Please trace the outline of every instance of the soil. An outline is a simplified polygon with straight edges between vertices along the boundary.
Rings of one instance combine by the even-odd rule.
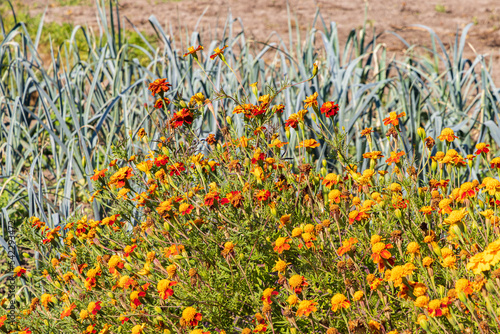
[[[368,5],[367,16],[368,24],[376,29],[376,33],[383,33],[379,41],[386,44],[389,50],[399,54],[405,51],[406,47],[399,39],[386,31],[390,30],[396,32],[411,44],[430,46],[431,40],[427,31],[410,27],[415,24],[426,25],[434,30],[446,46],[450,46],[454,41],[457,30],[461,31],[468,23],[475,23],[468,35],[465,56],[471,58],[478,54],[490,56],[493,61],[493,77],[500,81],[500,66],[495,66],[500,58],[500,2],[496,0],[424,0],[408,2],[397,0],[374,1],[354,0],[288,0],[290,12],[297,21],[292,24],[294,37],[297,24],[303,40],[305,32],[310,28],[318,7],[325,22],[336,21],[342,44],[351,30],[362,26],[365,15],[365,5]],[[203,30],[206,38],[202,39],[221,38],[227,16],[230,11],[234,18],[240,18],[244,26],[246,38],[258,41],[277,41],[277,36],[270,36],[273,31],[277,32],[285,41],[289,41],[288,28],[287,0],[183,0],[179,1],[165,0],[119,0],[120,15],[125,16],[142,31],[154,32],[148,20],[153,13],[167,31],[171,31],[174,36],[186,36],[186,30],[192,32],[199,19],[198,30]],[[95,5],[61,6],[61,0],[17,0],[26,5],[32,14],[42,13],[48,5],[46,20],[84,25],[97,26]],[[321,29],[321,24],[317,21],[316,28]],[[88,3],[93,0],[82,0]],[[188,46],[180,45],[183,49]]]

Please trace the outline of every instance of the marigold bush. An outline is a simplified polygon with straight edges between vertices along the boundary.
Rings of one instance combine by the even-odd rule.
[[[488,144],[480,143],[464,157],[456,149],[454,131],[446,127],[437,138],[426,137],[425,131],[419,129],[424,154],[409,160],[402,150],[405,112],[379,116],[389,128],[385,142],[393,150],[386,158],[372,146],[373,127],[362,130],[370,150],[363,154],[364,162],[353,161],[346,134],[335,124],[339,108],[334,101],[317,104],[318,92],[304,100],[304,109],[290,116],[282,126],[278,116],[285,108],[272,102],[281,89],[260,94],[256,85],[248,96],[233,97],[219,91],[210,99],[199,93],[187,99],[172,94],[168,79],[159,79],[149,85],[156,102],[151,107],[173,112],[166,123],[156,123],[156,133],[148,133],[142,128],[130,133],[135,152],[126,151],[124,143],[116,143],[108,169],[96,170],[92,178],[96,191],[89,198],[105,207],[105,218],[75,217],[64,225],[51,228],[37,216],[26,222],[21,233],[41,257],[39,268],[16,267],[14,274],[28,282],[30,300],[18,298],[23,306],[17,328],[6,323],[6,316],[0,317],[0,329],[39,333],[313,333],[487,333],[500,331],[500,270],[499,207],[500,203],[500,157],[493,157]],[[220,120],[217,133],[202,137],[196,126],[204,113],[213,111],[212,99],[230,99],[236,103],[232,117],[245,117],[245,129],[235,129],[231,117]],[[279,133],[295,131],[301,140],[295,148],[299,160],[287,158],[287,138]],[[481,180],[473,180],[469,167],[474,163],[483,164],[486,171]],[[328,160],[315,161],[315,149],[326,150]],[[212,59],[224,62],[224,48],[217,48]],[[191,47],[185,56],[194,57],[201,48]],[[306,138],[306,133],[314,133],[316,138]]]

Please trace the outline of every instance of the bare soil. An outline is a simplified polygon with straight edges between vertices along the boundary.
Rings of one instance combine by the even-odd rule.
[[[352,29],[362,27],[365,15],[365,5],[368,4],[367,20],[369,24],[382,34],[380,41],[385,43],[390,51],[400,54],[407,48],[398,38],[386,31],[390,30],[396,32],[411,44],[430,46],[431,41],[428,32],[410,27],[415,24],[425,25],[433,29],[447,46],[454,42],[457,29],[461,31],[469,22],[475,24],[469,32],[465,53],[467,57],[474,58],[476,53],[490,56],[493,61],[493,75],[498,83],[500,76],[500,66],[496,66],[500,58],[500,0],[424,0],[407,2],[399,0],[372,1],[356,0],[288,0],[291,15],[298,21],[292,25],[293,37],[297,26],[302,34],[302,40],[306,31],[310,29],[318,7],[325,22],[336,21],[342,44]],[[244,28],[246,37],[259,41],[278,41],[276,36],[270,36],[273,31],[277,32],[285,41],[289,41],[288,28],[287,0],[184,0],[180,1],[164,0],[119,0],[120,15],[127,17],[133,24],[143,31],[154,32],[148,20],[153,13],[168,32],[175,36],[186,36],[186,30],[192,32],[199,19],[198,30],[205,31],[206,38],[221,38],[228,12],[232,13],[233,18],[241,18]],[[46,20],[84,25],[97,26],[95,5],[89,5],[90,0],[85,0],[88,5],[70,6],[62,6],[60,0],[18,0],[27,6],[32,14],[42,13],[47,5]],[[315,27],[321,29],[321,25],[318,21]]]

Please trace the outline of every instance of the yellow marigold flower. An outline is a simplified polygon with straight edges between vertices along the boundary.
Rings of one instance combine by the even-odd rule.
[[[174,276],[175,276],[177,269],[177,265],[175,264],[171,264],[173,265],[169,265],[166,269],[167,273],[170,279],[171,278]]]
[[[417,297],[414,303],[416,307],[425,308],[428,306],[429,301],[429,297],[424,295],[425,296],[421,296]]]
[[[299,298],[294,294],[295,295],[291,295],[286,299],[288,300],[286,300],[288,304],[292,306],[296,304],[299,300]]]
[[[143,334],[144,332],[144,328],[146,324],[144,323],[140,325],[136,325],[132,328],[131,333],[134,334]]]
[[[307,233],[313,233],[315,230],[315,228],[313,224],[306,224],[308,225],[304,226],[304,232]]]
[[[333,189],[335,190],[330,191],[328,195],[328,198],[331,203],[335,202],[336,203],[340,203],[341,197],[341,192],[337,189]]]
[[[410,242],[407,246],[407,253],[414,254],[420,254],[420,247],[418,243],[416,242]]]
[[[393,192],[401,192],[402,188],[400,184],[396,183],[392,183],[389,187],[389,190]]]
[[[277,271],[283,273],[285,272],[286,268],[290,263],[286,263],[286,262],[282,260],[278,260],[275,265],[273,269],[273,271]]]
[[[381,328],[381,324],[378,322],[374,320],[370,320],[368,324],[370,329],[373,331],[379,331]]]
[[[450,213],[448,217],[444,219],[444,223],[450,225],[452,225],[460,223],[462,220],[467,214],[467,209],[464,208],[460,210],[454,210]]]
[[[362,299],[364,295],[363,291],[356,291],[353,296],[353,300],[356,301],[358,301]]]
[[[470,281],[466,279],[460,279],[456,281],[455,286],[455,290],[458,292],[464,292],[466,296],[467,296],[473,293],[473,287]]]
[[[195,104],[195,102],[198,106],[203,105],[206,99],[203,93],[199,92],[191,97],[190,102],[191,104]]]
[[[193,327],[198,325],[198,322],[202,320],[202,315],[199,313],[197,313],[196,309],[192,307],[187,307],[187,308],[183,310],[182,315],[181,321],[181,325],[185,326],[189,326]]]
[[[413,294],[417,297],[425,295],[427,291],[427,286],[426,288],[425,284],[418,282],[418,284],[417,282],[413,288]]]
[[[453,130],[449,128],[446,128],[442,130],[440,136],[438,136],[438,140],[439,139],[442,141],[453,142],[454,140],[455,139],[459,137],[455,136],[454,132]]]
[[[81,320],[84,320],[88,318],[89,314],[89,313],[86,309],[82,309],[80,312],[79,317]]]
[[[298,227],[292,230],[292,237],[299,237],[301,236],[303,232],[302,228]]]
[[[381,242],[382,240],[382,238],[378,235],[374,235],[372,236],[370,241],[371,245],[374,245]]]
[[[52,295],[48,294],[43,294],[40,299],[40,303],[47,309],[48,309],[48,304],[54,302],[54,297]]]
[[[295,274],[297,275],[293,275],[289,280],[289,284],[293,291],[294,289],[295,293],[299,293],[302,291],[302,287],[307,286],[308,284],[304,276],[299,275]]]
[[[335,312],[343,308],[349,308],[350,304],[350,303],[347,299],[343,294],[338,293],[332,297],[331,301],[332,307],[332,311]]]
[[[313,107],[318,107],[318,101],[317,103],[318,94],[316,91],[315,93],[307,97],[306,98],[303,102],[305,103],[304,108]]]

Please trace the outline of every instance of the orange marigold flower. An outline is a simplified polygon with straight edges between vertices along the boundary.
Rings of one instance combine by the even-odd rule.
[[[268,199],[271,195],[270,191],[264,189],[259,191],[255,194],[255,198],[260,201],[264,201],[268,200]]]
[[[289,242],[292,240],[285,237],[279,237],[275,242],[274,252],[275,251],[279,253],[277,254],[281,254],[284,250],[289,250],[290,248]]]
[[[325,114],[326,118],[333,117],[338,114],[339,108],[339,107],[334,101],[324,102],[320,109],[321,113]]]
[[[114,184],[117,188],[122,188],[126,183],[126,179],[128,179],[133,176],[132,171],[133,171],[131,167],[126,166],[121,168],[114,174],[110,178],[109,186]]]
[[[192,46],[188,48],[188,52],[183,55],[183,57],[185,57],[189,55],[193,55],[195,58],[197,57],[196,54],[197,51],[203,50],[203,46],[199,46],[196,48],[193,46]]]
[[[439,317],[445,314],[448,310],[448,306],[450,303],[447,298],[442,298],[444,299],[436,299],[429,302],[428,307],[428,311],[430,316],[435,317]]]
[[[320,145],[316,140],[312,139],[308,139],[299,143],[299,145],[295,147],[298,148],[312,148],[319,147]]]
[[[263,333],[267,331],[267,326],[264,324],[258,324],[253,331],[255,333]]]
[[[390,244],[386,244],[383,242],[376,242],[372,247],[372,258],[373,262],[378,264],[379,271],[382,272],[385,266],[384,260],[388,260],[391,265],[394,261],[391,254],[388,250],[393,248],[394,247]]]
[[[304,276],[298,275],[293,275],[289,280],[289,284],[292,289],[295,293],[299,293],[301,292],[303,287],[308,286],[308,284]]]
[[[351,251],[352,248],[351,247],[357,243],[358,243],[358,239],[350,237],[349,240],[347,240],[343,241],[342,245],[337,251],[338,255],[341,256],[350,251]]]
[[[333,312],[336,312],[344,308],[348,308],[350,307],[350,303],[347,299],[343,294],[337,293],[337,294],[333,296],[331,300],[332,308],[331,308]]]
[[[104,169],[100,171],[96,169],[94,169],[94,174],[91,178],[91,180],[96,181],[100,178],[105,176],[105,174],[108,170],[109,169]]]
[[[300,302],[297,310],[296,317],[302,317],[300,316],[308,317],[312,312],[316,312],[317,310],[316,305],[319,303],[312,301],[314,300],[304,300]]]
[[[220,49],[218,48],[220,47],[216,47],[213,52],[215,53],[211,55],[210,58],[211,59],[213,60],[214,59],[217,57],[223,59],[223,55],[224,51],[228,46],[227,45]]]
[[[400,162],[400,158],[406,154],[403,152],[396,152],[392,151],[390,154],[390,156],[386,161],[386,162],[389,166],[393,163],[397,164],[398,163]]]
[[[168,79],[164,78],[162,79],[157,79],[153,82],[149,84],[149,89],[151,92],[153,96],[157,94],[164,93],[168,92],[170,88],[171,84],[169,84],[169,82],[165,81]]]
[[[307,97],[306,98],[303,102],[305,103],[304,108],[313,107],[317,107],[318,105],[317,99],[318,97],[318,93],[316,92],[311,95]]]
[[[439,139],[442,141],[453,142],[454,140],[454,139],[458,138],[454,133],[454,131],[453,130],[449,128],[446,128],[442,130],[440,136],[438,136],[438,140]]]
[[[226,204],[230,203],[231,204],[236,208],[238,208],[242,206],[244,198],[243,197],[241,193],[241,191],[232,191],[226,195],[226,197],[221,199],[220,203],[222,204]]]
[[[224,248],[222,252],[220,253],[225,257],[226,257],[230,254],[234,253],[234,250],[235,244],[230,241],[229,241],[224,244]]]
[[[70,316],[72,312],[76,307],[75,303],[73,303],[69,306],[65,307],[64,308],[61,314],[60,318],[61,320],[68,316]],[[1,324],[0,326],[1,328]]]
[[[399,124],[399,118],[406,116],[406,113],[404,112],[398,114],[395,112],[390,112],[388,117],[384,119],[383,118],[384,125],[388,125],[391,124],[394,126],[398,126]]]
[[[101,310],[101,301],[96,301],[98,302],[90,302],[87,308],[87,311],[93,315],[96,315],[99,310]]]

